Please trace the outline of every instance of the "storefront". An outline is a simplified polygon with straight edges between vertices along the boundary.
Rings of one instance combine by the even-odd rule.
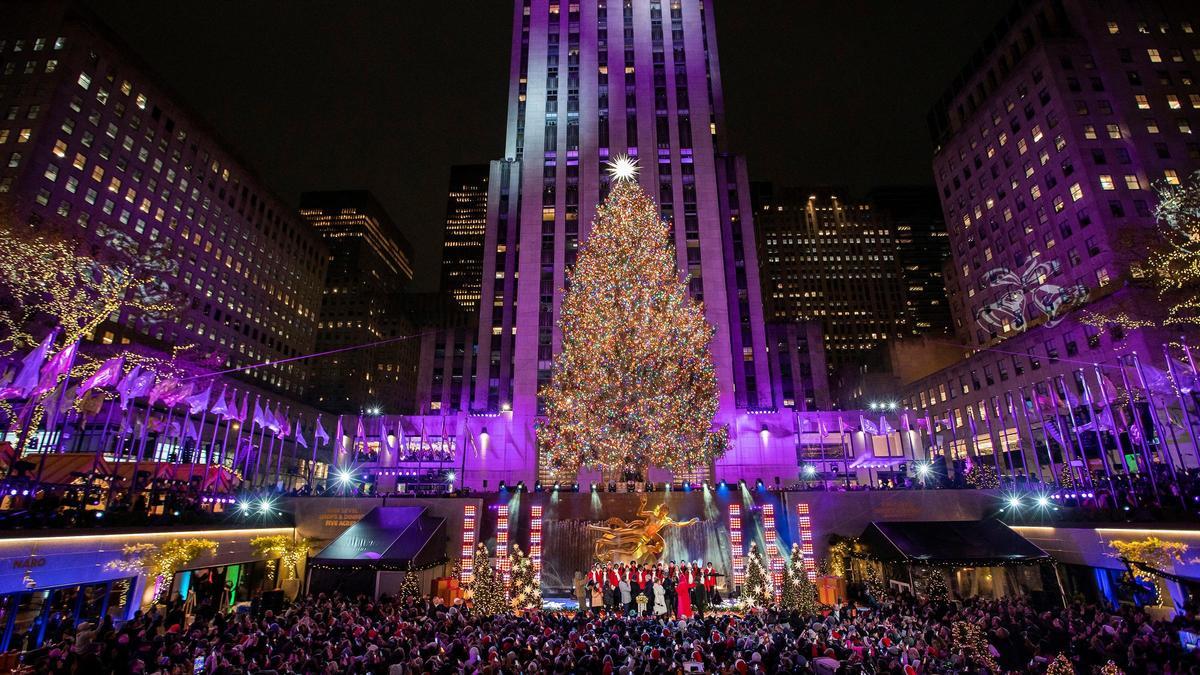
[[[202,592],[211,592],[212,584],[231,585],[230,605],[248,599],[268,585],[268,563],[255,553],[250,543],[257,536],[295,535],[292,527],[215,529],[199,531],[98,531],[94,534],[80,535],[0,538],[0,651],[37,647],[66,628],[85,622],[101,622],[106,616],[119,623],[128,619],[149,600],[154,581],[126,565],[114,564],[125,559],[124,548],[130,544],[161,546],[174,539],[202,538],[217,543],[217,552],[188,563],[188,570],[175,575],[168,590],[185,599],[193,583]]]
[[[264,591],[274,590],[277,586],[278,570],[278,560],[259,560],[248,562],[186,570],[176,574],[169,588],[167,598],[183,600],[188,606],[201,605],[215,606],[227,610],[235,607],[240,603],[248,602]]]

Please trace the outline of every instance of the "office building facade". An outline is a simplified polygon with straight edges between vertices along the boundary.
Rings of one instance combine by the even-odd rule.
[[[474,314],[478,312],[482,282],[485,232],[486,228],[489,169],[487,164],[474,165],[459,165],[451,167],[445,220],[441,276],[441,291],[451,296],[465,313]]]

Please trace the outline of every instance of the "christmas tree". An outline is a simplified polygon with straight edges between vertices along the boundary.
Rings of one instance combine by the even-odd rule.
[[[874,563],[870,561],[865,561],[866,573],[865,584],[867,593],[874,602],[882,602],[886,595],[887,587],[880,578]]]
[[[809,579],[802,552],[799,544],[793,544],[789,560],[784,566],[783,573],[781,595],[781,604],[784,608],[798,611],[806,615],[816,614],[819,604],[817,590],[815,584]]]
[[[1167,308],[1167,316],[1162,322],[1167,325],[1200,325],[1200,172],[1196,172],[1186,183],[1168,184],[1157,186],[1159,204],[1155,212],[1158,240],[1152,244],[1145,265],[1135,265],[1134,273],[1146,274],[1151,278],[1158,293],[1161,306]]]
[[[508,607],[505,597],[505,590],[501,576],[491,565],[490,555],[485,545],[481,541],[476,547],[473,562],[473,578],[469,585],[469,589],[472,595],[475,611],[482,615],[493,615],[505,612]]]
[[[924,592],[927,598],[931,601],[936,601],[940,602],[948,599],[948,588],[945,581],[944,573],[940,568],[932,567],[927,569],[926,574],[927,574],[924,585]]]
[[[418,575],[410,569],[405,572],[399,592],[399,596],[403,599],[416,598],[423,597],[419,586]]]
[[[562,349],[554,360],[552,382],[542,390],[548,416],[538,435],[546,459],[552,469],[573,471],[582,466],[607,469],[643,468],[653,464],[680,473],[705,466],[727,450],[728,430],[712,428],[718,405],[718,385],[709,346],[714,330],[705,318],[702,305],[689,295],[687,280],[679,277],[669,223],[660,220],[657,206],[635,181],[636,163],[623,156],[611,163],[613,179],[611,194],[600,207],[574,269],[568,272],[560,319]]]
[[[748,607],[767,607],[772,603],[773,593],[769,576],[758,553],[757,544],[752,542],[746,556],[746,566],[745,579],[742,590],[742,600],[744,605]]]
[[[511,606],[515,611],[541,610],[542,600],[540,585],[540,580],[536,574],[530,557],[522,552],[519,546],[514,545],[512,557],[511,592]]]

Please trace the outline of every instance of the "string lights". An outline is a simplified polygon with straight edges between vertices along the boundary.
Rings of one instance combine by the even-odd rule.
[[[554,361],[552,382],[542,389],[547,417],[538,434],[552,470],[574,470],[582,466],[607,469],[662,467],[681,474],[705,466],[725,452],[729,442],[727,428],[712,428],[718,405],[718,388],[709,346],[714,330],[705,318],[702,305],[688,294],[687,283],[679,280],[669,224],[659,219],[656,204],[633,180],[616,180],[609,198],[598,210],[589,238],[580,250],[577,265],[568,275],[561,313],[562,349]]]

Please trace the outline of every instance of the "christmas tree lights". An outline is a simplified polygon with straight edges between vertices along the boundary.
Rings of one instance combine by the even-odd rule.
[[[756,543],[751,543],[746,556],[746,565],[745,580],[742,590],[742,604],[748,608],[764,608],[770,606],[774,598],[769,577],[758,551]]]
[[[468,589],[471,593],[475,611],[480,614],[486,616],[504,613],[508,607],[503,581],[497,570],[492,567],[489,553],[485,545],[481,542],[476,546],[472,567],[473,575]]]
[[[1165,184],[1157,187],[1159,202],[1155,213],[1160,241],[1151,248],[1144,268],[1156,287],[1160,299],[1167,308],[1166,324],[1200,325],[1200,172],[1196,172],[1186,183],[1177,185]]]
[[[256,555],[266,558],[277,558],[282,562],[283,580],[288,581],[297,579],[299,574],[299,565],[308,554],[309,546],[309,540],[302,538],[294,541],[291,535],[258,536],[250,541],[251,546]]]
[[[718,386],[709,347],[713,332],[700,304],[688,294],[686,281],[679,278],[669,224],[659,219],[657,207],[633,179],[615,180],[609,198],[599,207],[590,235],[580,251],[576,267],[568,273],[560,320],[563,348],[554,361],[552,382],[541,390],[548,416],[539,433],[543,454],[552,470],[576,470],[581,466],[606,469],[640,469],[652,465],[683,473],[703,467],[726,452],[729,431],[712,427],[718,404]]]
[[[805,559],[803,552],[799,544],[793,543],[789,559],[783,569],[783,577],[781,595],[781,604],[783,608],[800,612],[807,616],[815,615],[819,607],[818,594],[815,584],[808,577]]]
[[[540,610],[542,606],[542,599],[539,581],[535,572],[531,557],[523,553],[519,546],[514,545],[512,556],[511,587],[511,605],[514,610],[521,611]]]

